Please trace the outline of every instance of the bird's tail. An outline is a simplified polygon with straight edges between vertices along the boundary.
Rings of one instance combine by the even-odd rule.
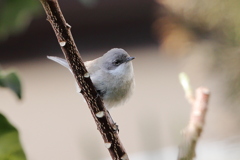
[[[56,62],[70,70],[70,72],[72,72],[69,65],[65,59],[53,56],[47,56],[47,58],[55,62]]]

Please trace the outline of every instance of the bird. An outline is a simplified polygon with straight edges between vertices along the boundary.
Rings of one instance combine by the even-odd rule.
[[[84,62],[84,63],[92,81],[95,88],[98,94],[102,99],[105,105],[106,109],[110,110],[112,108],[120,105],[124,103],[132,94],[135,84],[134,76],[134,72],[132,62],[136,58],[130,56],[124,49],[118,48],[113,48],[107,52],[102,56],[93,60]],[[53,56],[47,56],[47,58],[58,63],[67,68],[72,72],[70,66],[65,59]]]

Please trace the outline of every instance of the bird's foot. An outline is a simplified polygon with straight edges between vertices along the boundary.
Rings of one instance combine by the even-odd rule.
[[[113,130],[118,133],[119,133],[119,129],[118,125],[114,122],[112,126]]]

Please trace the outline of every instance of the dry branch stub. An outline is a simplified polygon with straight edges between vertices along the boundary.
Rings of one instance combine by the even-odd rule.
[[[188,126],[187,127],[184,131],[183,134],[183,141],[180,145],[179,147],[178,160],[193,160],[196,155],[195,151],[196,145],[198,140],[201,135],[205,122],[205,120],[208,104],[210,93],[209,89],[202,87],[201,87],[196,90],[195,97],[191,104],[192,104],[192,109]]]

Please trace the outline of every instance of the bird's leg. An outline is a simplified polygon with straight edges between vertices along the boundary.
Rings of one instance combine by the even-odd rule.
[[[119,133],[119,129],[118,125],[114,122],[108,110],[107,111],[109,114],[110,119],[111,123],[111,126],[114,131],[118,133]]]
[[[119,133],[119,130],[118,126],[113,120],[109,112],[106,107],[105,107],[108,113],[110,122],[111,124],[112,129],[117,132]],[[97,95],[95,99],[97,99],[99,97],[103,97],[105,93],[104,91],[98,90],[97,91]]]
[[[96,95],[95,100],[99,97],[101,98],[101,91],[99,90],[97,90],[97,97]]]

